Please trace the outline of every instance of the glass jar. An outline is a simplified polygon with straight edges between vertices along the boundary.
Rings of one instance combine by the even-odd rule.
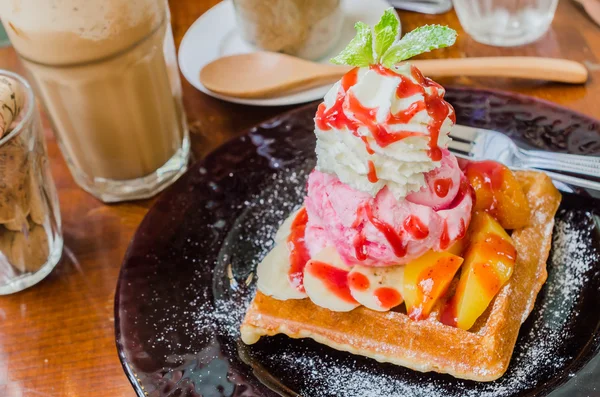
[[[0,294],[10,294],[24,289],[40,281],[55,267],[61,256],[63,245],[59,207],[55,186],[48,167],[47,153],[39,117],[32,89],[22,77],[8,71],[0,71],[0,103],[3,113],[0,125]]]
[[[516,46],[530,43],[538,39],[545,34],[552,22],[559,0],[454,0],[454,6],[460,22],[464,29],[475,41],[485,44],[497,46]]]
[[[341,0],[234,0],[237,22],[244,39],[257,48],[268,51],[281,52],[307,59],[314,60],[320,59],[328,54],[339,40],[343,23],[343,13],[341,7]]]
[[[10,6],[0,8],[2,21],[14,47],[19,54],[29,74],[31,81],[49,116],[63,154],[76,181],[84,189],[105,202],[113,202],[151,197],[176,180],[186,169],[190,151],[187,125],[182,103],[182,92],[167,4],[166,0],[68,0],[62,1],[6,0]]]

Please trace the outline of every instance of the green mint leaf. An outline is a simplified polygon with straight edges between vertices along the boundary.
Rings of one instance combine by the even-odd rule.
[[[455,43],[457,34],[454,30],[446,26],[434,25],[427,25],[416,29],[408,33],[399,41],[390,47],[381,58],[381,62],[385,67],[390,68],[397,63],[423,53],[436,49],[448,47]]]
[[[378,23],[374,27],[374,36],[376,60],[379,60],[396,40],[399,34],[399,20],[393,8],[388,8],[383,15]]]
[[[341,53],[331,60],[332,63],[340,65],[346,65],[360,67],[365,67],[374,63],[373,50],[373,40],[371,28],[362,22],[357,22],[355,25],[356,35]]]

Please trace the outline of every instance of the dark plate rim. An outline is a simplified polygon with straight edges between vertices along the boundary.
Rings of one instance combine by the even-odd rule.
[[[200,167],[220,152],[223,148],[247,135],[256,127],[273,122],[284,116],[291,116],[313,106],[321,100],[317,100],[283,111],[272,117],[262,121],[251,127],[243,130],[237,135],[224,142],[201,159],[189,165],[187,171],[174,183],[161,193],[145,215],[132,237],[124,256],[119,272],[114,299],[114,319],[115,345],[121,365],[125,374],[137,395],[141,397],[145,397],[146,395],[136,374],[127,362],[122,341],[121,324],[121,319],[119,314],[120,300],[124,268],[131,256],[136,244],[136,236],[149,220],[152,212],[178,190],[178,186],[186,184],[186,177],[191,171]],[[563,113],[567,113],[582,119],[586,119],[600,126],[600,120],[581,112],[542,98],[535,97],[517,92],[506,91],[500,89],[450,85],[446,87],[446,91],[479,94],[489,94],[506,97],[510,97],[525,101],[532,101]],[[562,383],[553,385],[560,387]],[[592,353],[591,358],[596,356]]]

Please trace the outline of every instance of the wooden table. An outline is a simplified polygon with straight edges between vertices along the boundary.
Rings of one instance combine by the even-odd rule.
[[[65,247],[63,258],[54,271],[43,281],[31,289],[9,296],[0,297],[0,396],[10,397],[31,396],[134,396],[133,391],[122,371],[115,349],[113,299],[119,268],[126,249],[138,225],[151,205],[152,200],[106,206],[77,187],[69,173],[49,129],[46,130],[53,174],[59,191],[64,229]],[[572,86],[534,81],[519,81],[503,79],[440,79],[441,84],[473,85],[517,91],[556,102],[600,119],[600,30],[571,1],[563,0],[560,4],[551,30],[537,43],[523,47],[509,49],[489,47],[475,43],[461,29],[454,11],[437,17],[405,12],[400,12],[405,32],[427,23],[447,24],[460,32],[458,43],[450,49],[442,50],[429,55],[435,57],[462,57],[508,55],[531,55],[568,58],[586,63],[592,74],[587,86]],[[282,112],[290,108],[260,108],[229,104],[204,95],[183,80],[185,105],[191,129],[194,156],[198,159],[225,141],[260,121]],[[172,0],[171,4],[174,34],[178,44],[194,20],[219,0]],[[0,68],[22,71],[12,48],[0,49]]]

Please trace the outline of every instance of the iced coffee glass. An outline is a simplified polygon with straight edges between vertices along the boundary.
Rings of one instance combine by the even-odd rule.
[[[181,97],[181,86],[166,0],[73,0],[51,1],[27,0],[4,0],[0,16],[14,46],[26,66],[33,84],[47,111],[65,158],[76,181],[87,191],[106,202],[145,198],[154,195],[178,178],[185,170],[189,154],[189,139]]]
[[[63,245],[60,216],[57,196],[53,181],[48,168],[47,154],[37,109],[32,89],[23,78],[10,72],[0,71],[0,295],[16,292],[35,284],[46,276],[54,268],[61,256]]]

